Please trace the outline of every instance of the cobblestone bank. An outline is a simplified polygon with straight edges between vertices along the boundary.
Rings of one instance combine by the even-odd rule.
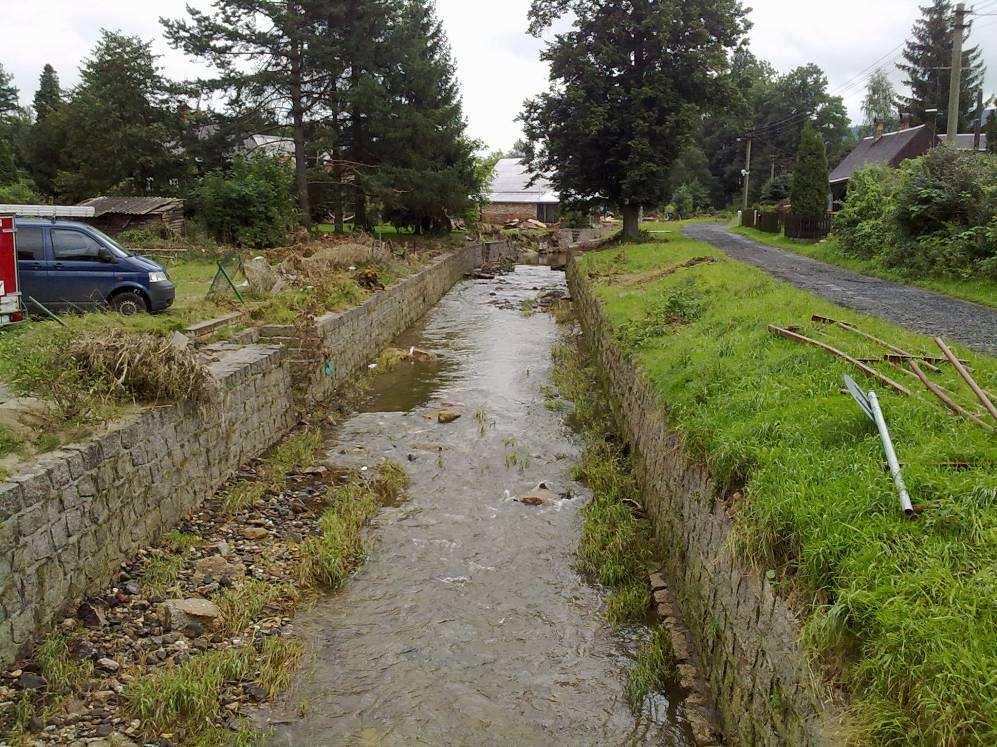
[[[568,265],[568,282],[582,326],[608,380],[613,407],[624,436],[635,450],[638,475],[665,562],[664,573],[691,631],[728,738],[736,744],[794,745],[823,744],[832,741],[833,710],[819,696],[804,653],[799,647],[799,624],[764,576],[744,566],[731,554],[729,536],[733,528],[705,466],[690,456],[679,437],[669,431],[666,412],[652,383],[635,363],[621,352],[588,280],[573,261]]]
[[[143,545],[176,525],[180,518],[210,495],[242,465],[275,443],[293,424],[290,379],[280,347],[250,346],[225,351],[211,369],[222,389],[216,400],[209,403],[186,403],[149,410],[116,424],[108,433],[43,456],[0,488],[0,661],[7,662],[72,601],[101,589],[122,561],[134,555]]]

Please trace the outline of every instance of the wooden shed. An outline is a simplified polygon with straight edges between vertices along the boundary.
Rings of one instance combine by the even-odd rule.
[[[84,221],[108,234],[115,234],[126,230],[143,228],[166,229],[179,233],[184,231],[184,202],[181,198],[163,197],[111,197],[101,196],[82,201],[80,205],[94,208],[95,214],[93,218],[88,218]]]

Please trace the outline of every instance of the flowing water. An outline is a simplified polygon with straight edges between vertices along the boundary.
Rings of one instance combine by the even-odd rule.
[[[371,558],[343,591],[319,601],[297,624],[308,645],[299,676],[285,700],[268,715],[275,745],[423,744],[444,745],[549,745],[692,744],[676,694],[659,696],[643,716],[635,718],[623,699],[625,676],[640,633],[616,633],[601,619],[602,595],[573,570],[586,490],[570,478],[581,445],[561,414],[544,406],[553,348],[561,334],[548,314],[525,315],[519,306],[548,289],[564,289],[564,275],[543,267],[521,267],[497,280],[460,282],[425,319],[395,344],[429,349],[439,358],[435,364],[404,364],[377,377],[367,406],[337,429],[327,455],[329,464],[371,468],[384,458],[403,464],[412,481],[406,503],[382,510],[371,530]],[[546,506],[529,506],[514,500],[543,482],[564,497]],[[459,409],[463,416],[451,424],[439,424],[435,416],[443,408]]]

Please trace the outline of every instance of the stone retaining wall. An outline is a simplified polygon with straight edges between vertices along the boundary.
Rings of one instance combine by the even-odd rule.
[[[388,291],[374,295],[358,306],[345,311],[325,315],[306,325],[265,326],[260,329],[261,339],[282,344],[290,350],[295,393],[302,405],[325,399],[360,371],[396,337],[429,311],[455,283],[476,267],[505,258],[516,258],[518,251],[506,242],[490,242],[466,247],[438,258],[433,263],[391,287]]]
[[[568,265],[568,283],[586,338],[597,356],[608,385],[616,419],[636,458],[637,472],[659,546],[665,558],[666,576],[692,634],[728,738],[736,744],[793,745],[821,744],[833,742],[834,711],[821,697],[799,643],[800,628],[793,615],[764,576],[744,566],[730,551],[732,523],[705,466],[690,455],[677,435],[669,431],[666,411],[654,387],[641,369],[621,352],[589,282],[573,260]]]
[[[294,425],[298,406],[323,398],[359,370],[387,344],[430,309],[459,279],[482,263],[515,256],[515,249],[503,242],[465,247],[437,259],[433,264],[347,312],[327,315],[304,327],[269,328],[240,335],[240,343],[214,346],[217,360],[210,368],[221,385],[218,400],[202,405],[186,403],[149,410],[113,425],[109,432],[46,455],[0,486],[0,663],[8,663],[37,634],[45,630],[60,611],[105,587],[120,563],[176,525],[182,517],[216,491],[240,467],[276,443]]]
[[[211,369],[221,388],[216,400],[205,404],[186,403],[149,410],[115,424],[107,433],[43,456],[0,487],[0,662],[8,662],[67,605],[103,587],[122,561],[134,555],[138,549],[177,524],[182,516],[209,496],[241,466],[274,444],[293,424],[290,378],[280,347],[252,346],[223,350]]]

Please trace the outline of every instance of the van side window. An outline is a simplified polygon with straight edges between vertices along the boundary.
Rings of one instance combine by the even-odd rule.
[[[52,229],[51,233],[54,256],[56,260],[73,261],[90,261],[99,262],[102,245],[91,237],[79,231],[59,229]]]
[[[16,232],[15,239],[18,260],[34,260],[39,261],[44,259],[43,231],[41,227],[19,227]]]

